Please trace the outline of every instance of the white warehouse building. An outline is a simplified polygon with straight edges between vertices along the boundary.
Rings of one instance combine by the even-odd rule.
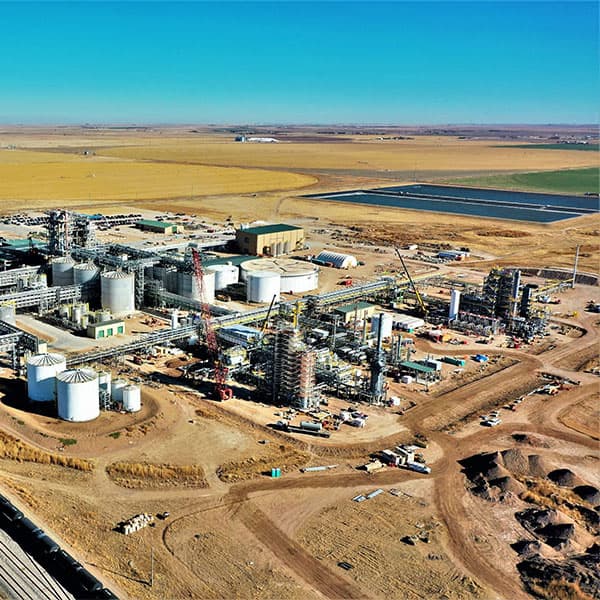
[[[341,269],[347,269],[356,267],[358,264],[356,257],[352,255],[327,251],[321,251],[315,260],[319,263]]]

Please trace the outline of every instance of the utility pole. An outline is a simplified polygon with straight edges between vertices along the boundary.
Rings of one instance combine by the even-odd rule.
[[[572,282],[572,286],[570,287],[574,288],[575,287],[577,271],[578,261],[579,255],[580,245],[576,245],[576,251],[574,264]]]
[[[154,557],[153,546],[151,546],[151,564],[150,583],[150,587],[153,587],[154,579]]]

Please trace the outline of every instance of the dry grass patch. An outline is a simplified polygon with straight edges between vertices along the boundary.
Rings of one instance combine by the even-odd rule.
[[[183,465],[118,462],[107,466],[106,471],[110,479],[119,486],[133,489],[138,488],[156,488],[175,487],[206,488],[208,484],[204,476],[204,469],[199,465]]]
[[[267,455],[258,457],[252,456],[241,461],[234,461],[226,463],[217,469],[217,474],[220,479],[225,482],[230,483],[252,479],[261,475],[270,474],[271,468],[276,467],[281,469],[282,473],[296,471],[308,463],[311,457],[308,453],[299,451],[287,444],[281,444],[273,448],[273,444],[269,444]]]
[[[51,453],[38,449],[23,442],[23,441],[4,432],[0,432],[0,458],[3,458],[20,462],[31,462],[39,464],[54,465],[89,472],[93,470],[94,466],[92,462],[86,459],[76,458]]]

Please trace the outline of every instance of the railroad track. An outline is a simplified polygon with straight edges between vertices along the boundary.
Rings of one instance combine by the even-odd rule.
[[[0,530],[0,587],[7,596],[16,600],[74,600],[73,596],[68,592],[55,580],[33,559],[18,546],[4,531]]]

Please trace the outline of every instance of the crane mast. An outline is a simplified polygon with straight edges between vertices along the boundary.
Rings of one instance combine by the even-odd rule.
[[[214,377],[214,395],[216,400],[223,401],[232,398],[233,392],[231,388],[227,386],[226,382],[227,376],[227,370],[222,363],[220,355],[218,341],[212,323],[211,317],[210,304],[204,301],[205,297],[204,272],[200,255],[197,250],[193,248],[192,252],[193,270],[198,289],[200,294],[201,308],[201,317],[204,329],[205,339],[209,354],[209,358],[213,365]]]
[[[421,295],[416,286],[408,269],[398,248],[396,246],[395,251],[401,263],[405,273],[408,279],[415,294],[420,310],[421,315],[426,318],[428,311],[424,303]]]

